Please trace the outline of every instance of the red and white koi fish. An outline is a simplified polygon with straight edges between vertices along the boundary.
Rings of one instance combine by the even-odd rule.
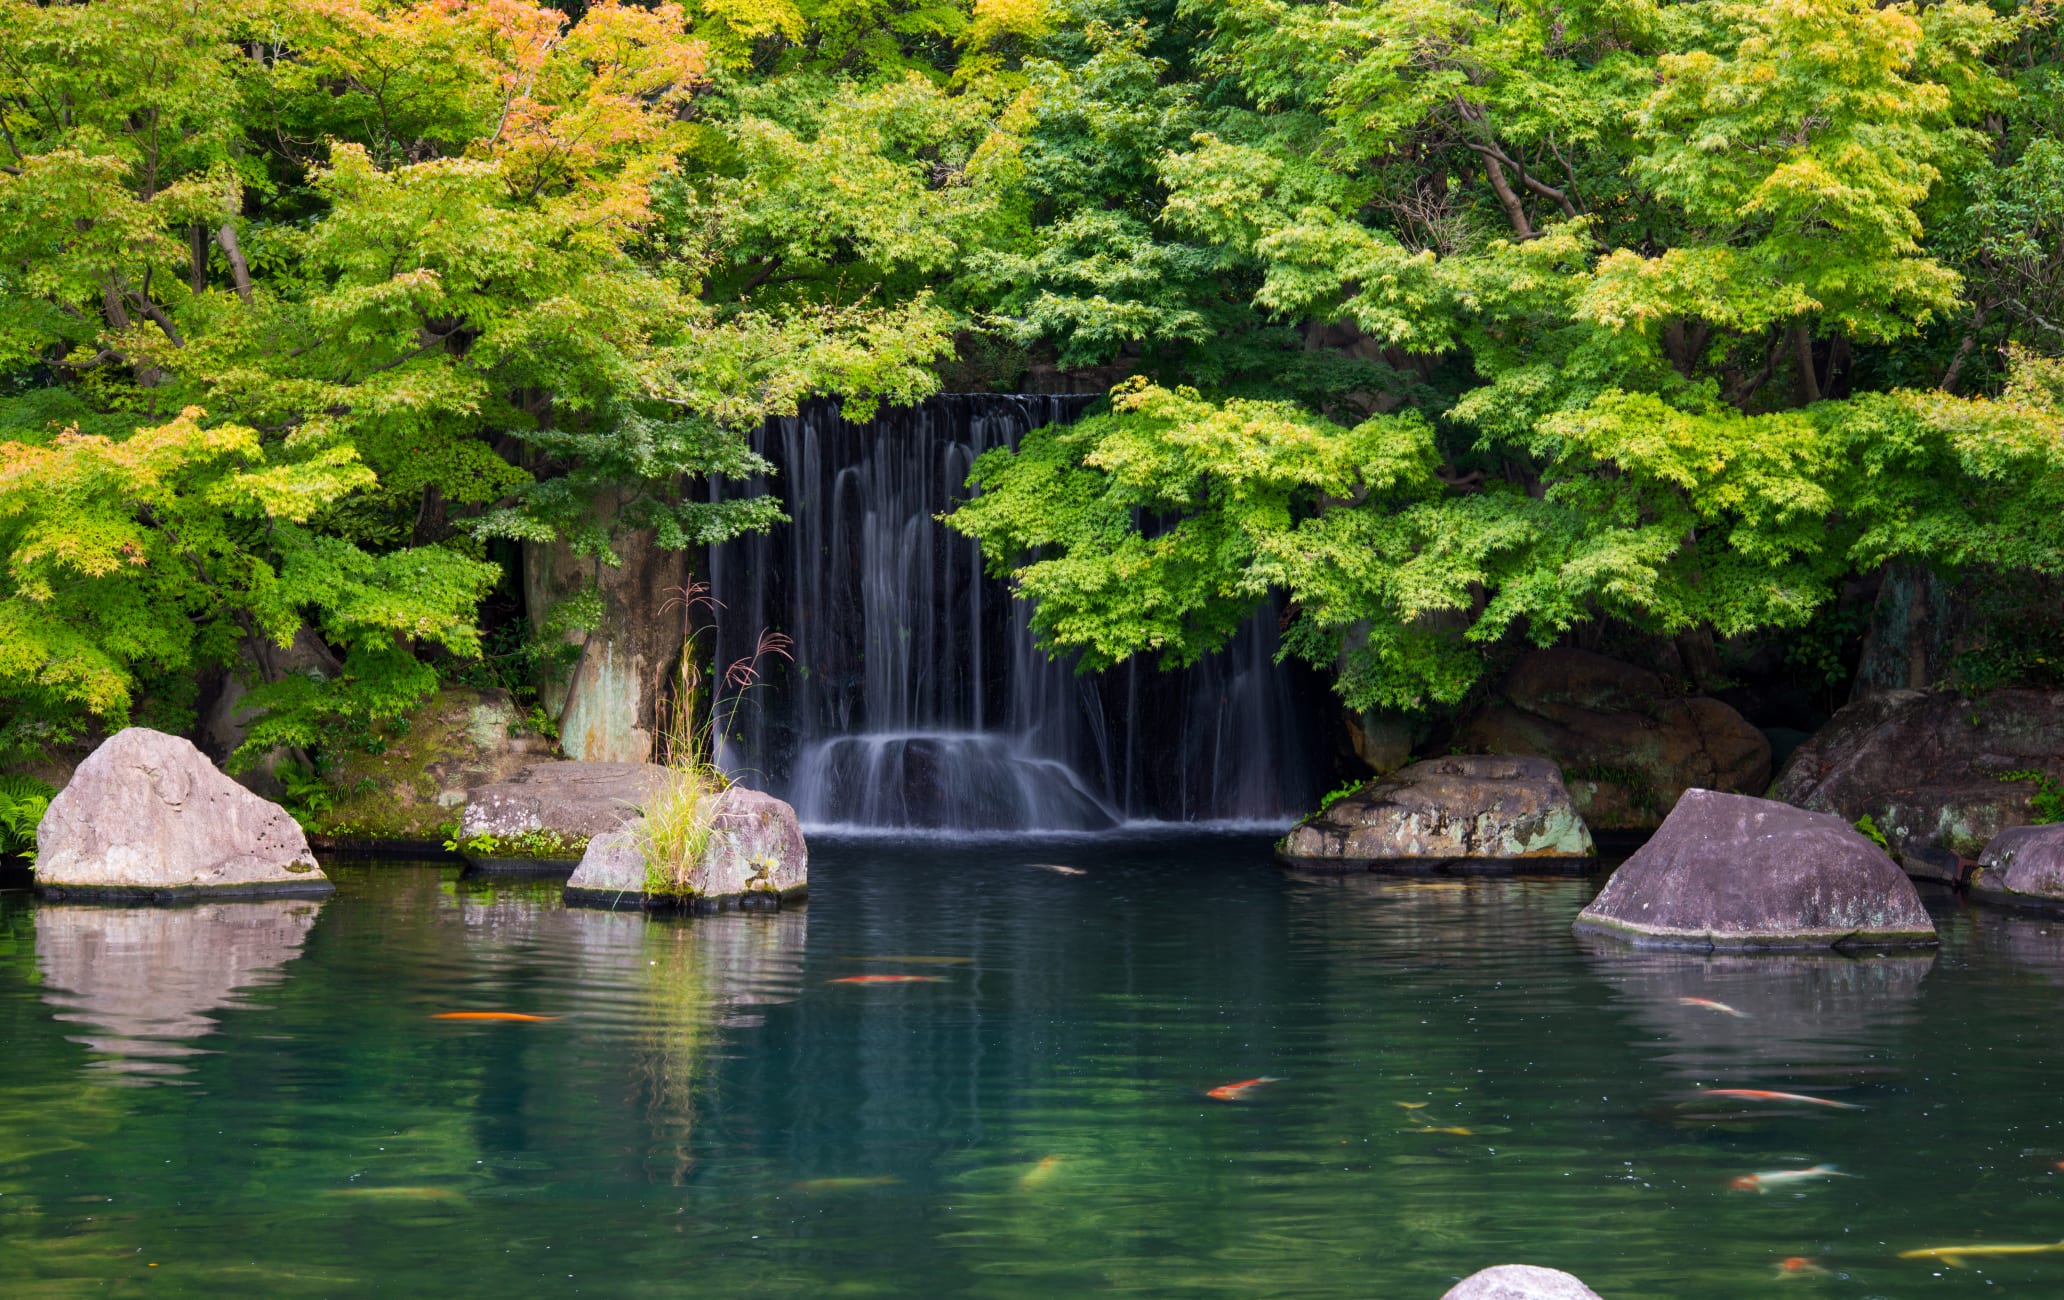
[[[488,1011],[461,1011],[455,1012],[438,1013],[432,1016],[433,1021],[514,1022],[529,1023],[552,1021],[555,1017],[524,1013]]]
[[[1241,1100],[1247,1092],[1259,1087],[1282,1080],[1269,1076],[1264,1076],[1222,1085],[1209,1089],[1205,1094],[1208,1098],[1216,1101],[1229,1102]]]
[[[1721,1097],[1743,1100],[1766,1101],[1816,1105],[1833,1109],[1860,1110],[1865,1108],[1858,1105],[1821,1097],[1767,1090],[1726,1088],[1703,1090],[1699,1095],[1703,1097]]]
[[[1778,1262],[1776,1269],[1777,1275],[1780,1279],[1830,1276],[1829,1270],[1807,1257],[1788,1257]]]
[[[1681,997],[1676,1000],[1680,1005],[1711,1010],[1735,1018],[1750,1018],[1749,1014],[1718,1001],[1700,997]]]
[[[900,984],[930,982],[944,982],[943,977],[930,975],[890,974],[871,974],[842,977],[833,979],[827,982],[834,984],[872,985],[877,984]]]
[[[1849,1177],[1830,1164],[1820,1164],[1805,1169],[1774,1171],[1740,1176],[1731,1180],[1729,1186],[1735,1190],[1766,1193],[1774,1189],[1831,1177]]]

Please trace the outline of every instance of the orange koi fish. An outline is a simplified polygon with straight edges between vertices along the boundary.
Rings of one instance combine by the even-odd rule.
[[[1278,1077],[1264,1076],[1222,1085],[1209,1089],[1205,1094],[1208,1098],[1216,1101],[1229,1102],[1241,1100],[1247,1092],[1264,1085],[1280,1081]]]
[[[1707,1009],[1736,1018],[1750,1018],[1748,1014],[1721,1002],[1701,997],[1681,997],[1677,999],[1679,1005]]]
[[[432,1020],[451,1021],[500,1022],[518,1022],[527,1023],[552,1021],[555,1017],[524,1013],[481,1011],[462,1011],[438,1013],[432,1016]]]
[[[1736,1190],[1766,1193],[1773,1189],[1828,1177],[1850,1177],[1827,1163],[1804,1169],[1777,1171],[1745,1175],[1730,1180],[1729,1187]]]
[[[1467,1127],[1454,1126],[1446,1127],[1423,1126],[1402,1131],[1426,1134],[1433,1134],[1459,1136],[1475,1136],[1475,1131]]]
[[[858,984],[862,985],[885,984],[898,984],[928,982],[944,982],[943,977],[928,975],[891,974],[871,974],[836,978],[827,982],[834,984]]]
[[[1865,1108],[1858,1105],[1820,1097],[1776,1091],[1752,1089],[1706,1089],[1700,1095],[1706,1097],[1722,1097],[1747,1100],[1785,1102],[1816,1105],[1835,1109],[1860,1110]]]

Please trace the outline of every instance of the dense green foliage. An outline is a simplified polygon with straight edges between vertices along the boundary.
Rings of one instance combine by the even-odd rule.
[[[1260,604],[1287,598],[1287,646],[1336,671],[1350,703],[1420,709],[1462,698],[1500,643],[1551,640],[1601,619],[1664,633],[1805,627],[1846,576],[1895,560],[2027,576],[2064,570],[2059,468],[2064,339],[2064,64],[2049,9],[2015,4],[1604,0],[1494,6],[1460,0],[743,0],[536,5],[517,0],[0,0],[0,745],[25,746],[131,718],[190,723],[199,672],[313,635],[337,662],[323,677],[266,670],[252,752],[400,713],[481,646],[480,608],[517,543],[560,539],[607,564],[627,531],[683,548],[780,523],[771,500],[712,502],[697,480],[761,469],[741,433],[812,394],[840,395],[856,416],[948,386],[1010,388],[1065,370],[1114,392],[1106,410],[979,464],[981,497],[952,517],[1032,599],[1048,643],[1101,665],[1149,650],[1179,662],[1214,648]]]

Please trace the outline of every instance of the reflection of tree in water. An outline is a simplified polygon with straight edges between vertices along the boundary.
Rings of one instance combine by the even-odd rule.
[[[1934,953],[1847,957],[1836,953],[1717,955],[1645,951],[1602,943],[1590,946],[1593,971],[1640,1024],[1658,1037],[1659,1061],[1672,1074],[1700,1083],[1742,1086],[1770,1080],[1776,1072],[1798,1078],[1853,1077],[1884,1057],[1900,1027],[1911,1018],[1922,980],[1934,965]],[[1742,1013],[1732,1015],[1686,1000],[1704,998]]]
[[[806,910],[792,908],[770,913],[727,913],[691,918],[637,918],[642,926],[641,963],[635,970],[640,986],[636,1043],[640,1099],[653,1142],[647,1165],[676,1185],[684,1182],[693,1162],[691,1142],[697,1112],[696,1095],[709,1071],[721,1028],[757,1026],[763,1017],[754,1009],[796,998],[806,937]]]
[[[90,1032],[72,1039],[110,1057],[95,1067],[139,1080],[187,1073],[177,1059],[203,1051],[191,1043],[217,1028],[211,1012],[243,1004],[243,992],[282,981],[282,966],[299,955],[322,905],[312,900],[274,900],[165,907],[123,907],[45,904],[35,912],[36,953],[45,999],[59,1019],[84,1025]]]

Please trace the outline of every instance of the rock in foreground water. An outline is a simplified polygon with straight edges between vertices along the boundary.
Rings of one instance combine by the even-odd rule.
[[[1696,789],[1686,791],[1650,841],[1623,864],[1574,924],[1578,931],[1645,945],[1728,951],[1935,944],[1936,931],[1911,882],[1883,851],[1840,818],[1753,797]]]
[[[1591,835],[1574,809],[1556,766],[1546,759],[1520,756],[1452,756],[1414,763],[1344,799],[1293,829],[1277,846],[1278,859],[1286,865],[1311,871],[1504,871],[1584,864],[1596,854]]]
[[[786,802],[759,791],[734,786],[718,796],[709,842],[699,861],[675,881],[648,876],[641,820],[594,837],[566,887],[565,900],[576,905],[716,908],[731,904],[770,903],[801,898],[807,892],[807,848],[792,808]]]
[[[1599,1296],[1575,1276],[1559,1270],[1529,1265],[1502,1265],[1482,1270],[1464,1279],[1444,1294],[1440,1300],[1602,1300]]]
[[[209,895],[326,895],[334,890],[317,865],[302,829],[284,809],[235,783],[186,739],[142,728],[128,728],[104,741],[78,768],[65,788],[54,798],[38,829],[37,888],[49,896],[171,899]]]
[[[1994,902],[2040,906],[2064,906],[2064,824],[2012,827],[1996,835],[1983,850],[1971,887],[1973,895]]]

